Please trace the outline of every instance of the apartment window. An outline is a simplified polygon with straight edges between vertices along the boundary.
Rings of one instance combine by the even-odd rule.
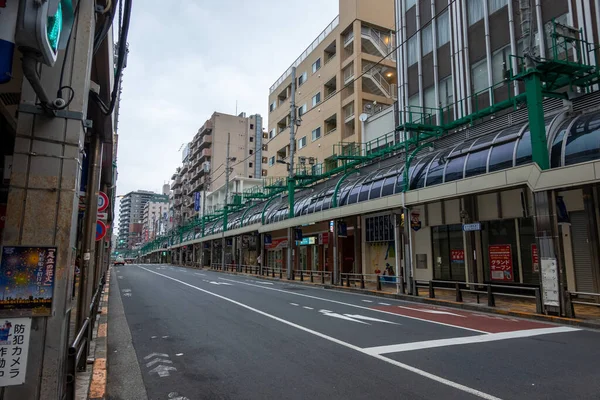
[[[253,130],[254,128],[254,124],[250,124],[250,129]]]
[[[418,44],[417,37],[418,36],[414,35],[408,40],[408,65],[410,66],[416,63],[417,62],[418,54]]]
[[[268,163],[269,166],[273,166],[275,163],[275,156],[273,156],[269,158]]]
[[[275,128],[273,129],[269,132],[269,139],[271,139],[275,137],[276,135],[276,130]]]
[[[262,162],[263,164],[268,163],[268,158],[266,157],[262,157]]]
[[[428,54],[433,51],[433,46],[432,25],[430,24],[428,25],[422,29],[422,55],[424,55]]]
[[[251,175],[249,175],[249,178],[252,179],[254,177]]]
[[[438,48],[442,46],[450,41],[450,35],[449,14],[447,10],[438,17],[437,22],[437,44]]]
[[[276,108],[276,101],[274,101],[270,104],[269,111],[271,112],[275,110]]]
[[[417,93],[409,98],[408,101],[409,110],[414,112],[418,110],[418,107],[420,107],[420,103],[419,94]]]
[[[312,141],[314,141],[318,140],[321,136],[321,127],[318,127],[312,131]]]
[[[298,111],[298,115],[301,116],[306,113],[307,109],[307,105],[306,103],[304,104],[300,107],[299,107]]]
[[[297,145],[298,149],[302,149],[302,148],[306,147],[307,142],[306,137],[307,136],[304,136],[297,141]]]
[[[407,10],[416,5],[416,0],[405,0],[405,9]]]
[[[501,83],[504,79],[504,69],[510,69],[510,45],[496,51],[492,55],[492,64],[493,84]]]
[[[443,79],[439,82],[440,98],[440,102],[442,107],[446,107],[452,105],[454,101],[453,100],[453,80],[452,76]]]
[[[321,60],[319,57],[312,65],[312,73],[314,73],[320,69],[321,67]]]
[[[468,19],[469,25],[472,25],[484,18],[484,0],[467,0],[468,14]]]
[[[262,176],[267,176],[268,174],[267,170],[262,170]]]
[[[437,107],[435,100],[435,86],[430,86],[430,87],[424,90],[424,107],[428,110],[425,110],[425,113],[429,114],[433,112],[434,111],[430,109],[436,109]]]
[[[312,97],[312,107],[314,107],[321,102],[321,94],[320,92],[318,93]]]
[[[495,12],[508,5],[508,0],[489,0],[489,7],[488,5],[489,13],[490,15]]]
[[[249,164],[249,168],[252,168],[253,167],[253,163],[251,161]]]
[[[301,74],[298,79],[298,86],[300,86],[304,84],[306,82],[307,78],[307,73],[305,72]]]
[[[488,75],[487,66],[487,59],[484,59],[472,65],[471,69],[471,73],[473,89],[473,93],[477,93],[482,91],[489,87]]]
[[[253,137],[249,137],[249,141],[252,142],[254,141],[254,138]]]
[[[249,151],[249,154],[253,154],[253,150],[251,148]]]

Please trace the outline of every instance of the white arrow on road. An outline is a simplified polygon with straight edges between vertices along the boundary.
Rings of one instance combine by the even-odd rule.
[[[320,310],[320,312],[324,315],[331,317],[345,320],[362,324],[371,325],[367,323],[344,315],[343,315],[332,312],[326,312],[329,310]]]
[[[401,324],[385,320],[360,315],[344,314],[345,316],[356,319],[369,321],[385,323],[390,324],[399,325]]]
[[[131,292],[131,289],[122,289],[122,292],[125,293]]]
[[[225,285],[230,286],[233,284],[223,282],[219,282],[211,281],[209,283],[217,285]]]
[[[164,365],[159,365],[153,369],[149,371],[150,374],[154,373],[158,374],[161,378],[164,377],[170,376],[170,372],[168,371],[177,371],[177,369],[173,367]]]
[[[415,311],[433,314],[437,314],[448,315],[466,318],[465,316],[449,312],[436,310],[428,309],[424,309],[414,308],[402,306],[398,306],[398,307],[410,310]]]
[[[126,292],[128,293],[124,293],[123,296],[128,297],[132,297],[132,293]]]
[[[169,355],[168,354],[160,353],[153,353],[143,358],[146,360],[150,359],[154,357],[169,357]]]
[[[157,358],[151,361],[146,364],[146,367],[150,367],[155,364],[160,363],[172,364],[172,360]]]

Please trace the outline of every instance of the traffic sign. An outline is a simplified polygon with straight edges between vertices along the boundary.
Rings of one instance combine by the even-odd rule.
[[[96,241],[102,240],[101,239],[105,236],[107,231],[107,227],[105,223],[102,221],[97,221],[96,232]]]
[[[108,217],[108,213],[104,212],[98,212],[97,215],[97,219],[102,220],[106,220]]]
[[[99,192],[98,201],[98,211],[100,212],[104,211],[108,208],[109,202],[108,196],[103,192],[101,191]]]

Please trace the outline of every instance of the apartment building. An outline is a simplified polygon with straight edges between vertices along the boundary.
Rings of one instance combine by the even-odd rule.
[[[119,209],[119,226],[118,243],[117,247],[120,249],[130,249],[135,245],[142,241],[143,214],[144,206],[157,194],[151,191],[139,190],[130,192],[123,196],[120,202]]]
[[[227,154],[227,145],[229,133],[229,156],[232,160],[231,164],[230,180],[237,177],[255,179],[266,176],[266,168],[267,159],[262,152],[266,146],[263,142],[264,138],[262,117],[258,114],[247,116],[245,112],[236,116],[218,112],[214,112],[210,118],[203,124],[191,141],[184,149],[182,160],[182,165],[172,176],[171,194],[172,210],[172,215],[175,225],[183,223],[201,212],[201,200],[203,191],[209,192],[225,186],[226,177],[225,170]]]
[[[156,238],[156,236],[166,231],[169,218],[169,194],[156,194],[144,205],[142,223],[142,234],[143,242],[147,242]]]
[[[360,115],[392,106],[396,98],[397,80],[394,46],[394,0],[339,0],[339,14],[277,80],[269,89],[269,114],[267,163],[269,176],[283,176],[287,174],[285,165],[278,164],[276,160],[287,160],[289,153],[291,75],[292,67],[296,67],[296,98],[297,114],[301,122],[296,132],[296,149],[298,157],[313,157],[316,162],[327,162],[335,145],[341,142],[362,142]]]

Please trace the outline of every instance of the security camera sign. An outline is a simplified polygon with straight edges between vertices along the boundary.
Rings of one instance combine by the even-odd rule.
[[[30,337],[31,323],[31,318],[5,318],[0,320],[0,387],[19,385],[25,383],[25,375],[27,364]]]

